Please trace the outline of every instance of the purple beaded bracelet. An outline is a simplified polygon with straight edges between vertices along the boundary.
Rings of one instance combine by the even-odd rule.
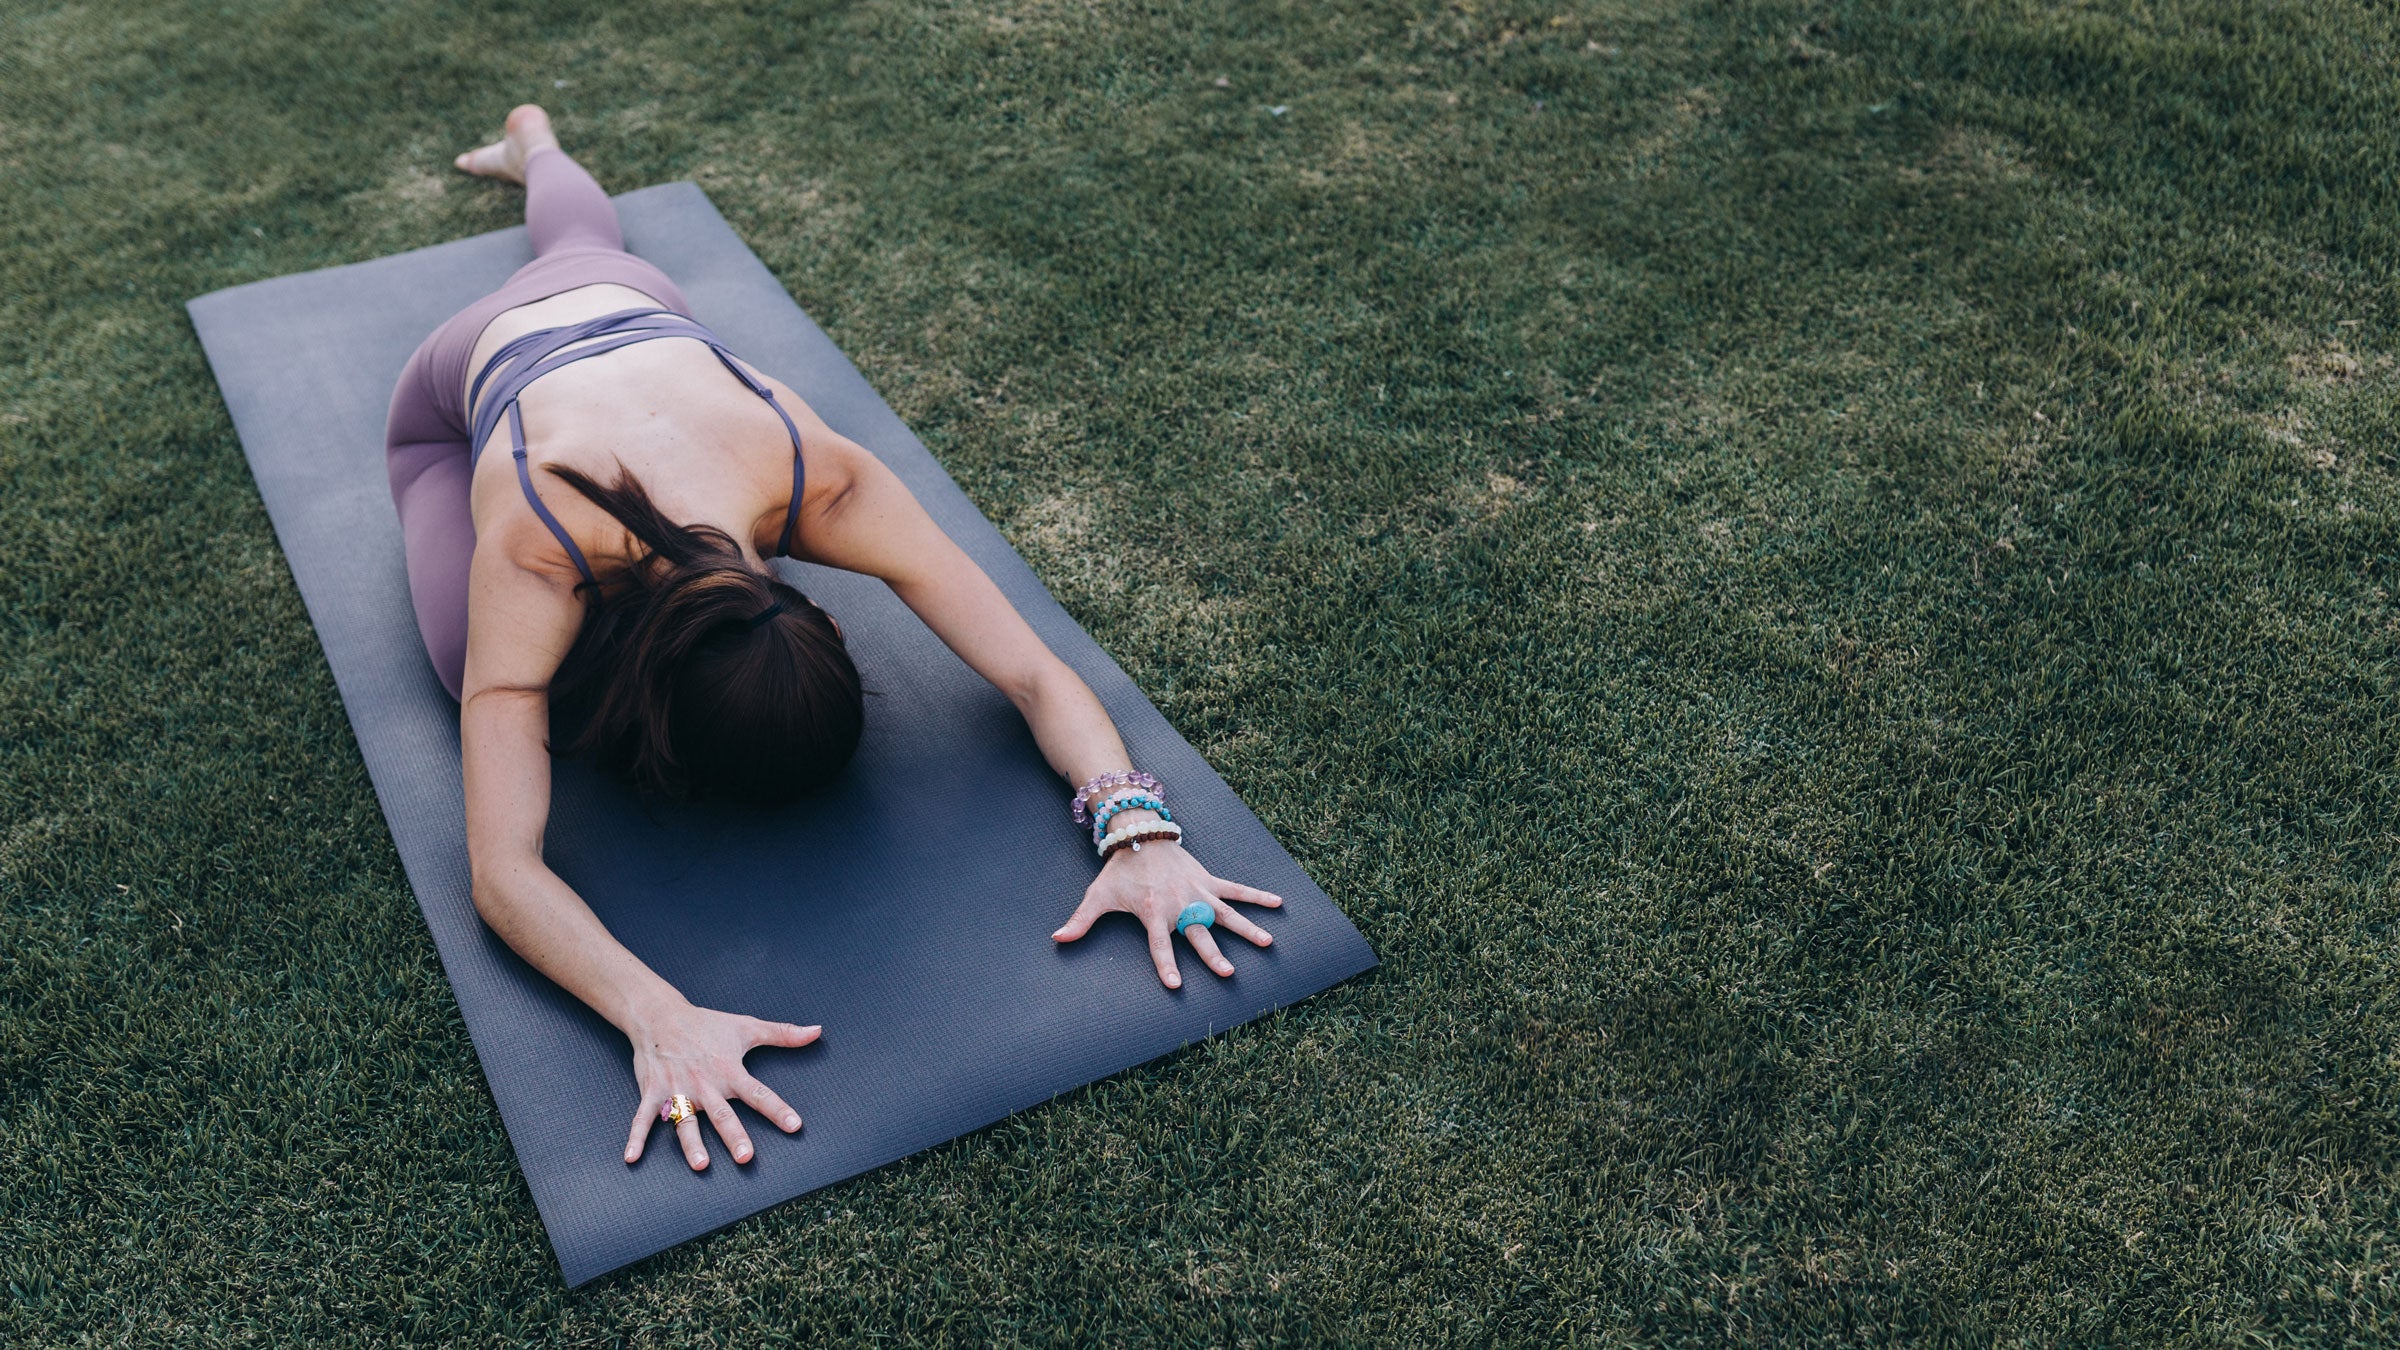
[[[1097,775],[1077,789],[1071,800],[1071,814],[1074,822],[1080,826],[1086,823],[1089,816],[1084,797],[1096,790],[1122,785],[1140,787],[1163,796],[1163,786],[1158,779],[1144,772],[1125,770]]]

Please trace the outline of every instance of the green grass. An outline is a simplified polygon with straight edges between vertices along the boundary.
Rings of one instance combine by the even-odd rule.
[[[779,1335],[1049,1342],[1519,1342],[2388,1343],[2400,1330],[2396,645],[2400,36],[2389,8],[2350,3],[1259,3],[878,0],[790,5],[91,4],[0,9],[0,1314],[9,1343],[746,1343]],[[514,224],[519,198],[446,168],[521,99],[546,101],[569,144],[611,189],[694,178],[1093,632],[1366,930],[1385,966],[1305,1005],[571,1292],[563,1289],[181,301],[202,291]]]

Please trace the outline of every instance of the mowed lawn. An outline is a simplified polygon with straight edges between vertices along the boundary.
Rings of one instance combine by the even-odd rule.
[[[15,1],[0,14],[0,1339],[12,1344],[752,1343],[782,1337],[1133,1343],[2387,1343],[2400,1329],[2399,722],[2395,721],[2400,41],[2389,7],[2350,3],[1087,3],[1039,0],[491,5]],[[516,224],[521,197],[447,166],[531,98],[611,190],[694,179],[1086,625],[1368,934],[1384,966],[1300,1006],[568,1293],[564,1289],[182,301],[203,291]]]

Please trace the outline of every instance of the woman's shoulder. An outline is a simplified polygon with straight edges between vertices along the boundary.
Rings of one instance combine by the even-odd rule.
[[[507,574],[521,574],[569,601],[574,601],[574,587],[583,580],[561,542],[537,516],[527,508],[512,477],[506,485],[505,498],[495,491],[492,506],[476,511],[475,572],[500,580]],[[592,541],[583,537],[590,530],[577,528],[575,534],[588,562],[597,568],[611,561],[605,551],[596,551]],[[550,502],[554,515],[581,517],[573,502]],[[572,493],[554,488],[554,494],[572,497]],[[587,524],[576,519],[575,527]]]

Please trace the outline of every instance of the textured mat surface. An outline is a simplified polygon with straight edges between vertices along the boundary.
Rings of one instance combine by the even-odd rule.
[[[872,699],[865,743],[838,792],[775,812],[646,805],[574,764],[557,767],[549,858],[622,942],[699,1004],[827,1028],[818,1046],[753,1051],[750,1069],[803,1113],[806,1130],[788,1137],[741,1108],[758,1152],[736,1167],[711,1133],[712,1167],[695,1176],[662,1131],[636,1167],[620,1152],[637,1093],[623,1036],[518,958],[481,923],[469,898],[455,709],[435,678],[416,635],[380,447],[386,406],[401,366],[423,336],[532,257],[522,228],[213,293],[188,306],[337,682],[372,780],[565,1278],[574,1285],[788,1199],[948,1139],[1316,992],[1375,964],[1365,940],[1042,585],[915,438],[690,183],[670,183],[617,197],[628,248],[660,264],[736,353],[793,386],[833,426],[882,457],[1107,706],[1137,763],[1159,774],[1204,866],[1286,897],[1283,911],[1250,911],[1277,939],[1267,952],[1229,942],[1238,975],[1220,982],[1179,943],[1186,987],[1170,994],[1156,983],[1137,924],[1114,915],[1073,947],[1050,942],[1095,872],[1088,844],[1065,816],[1065,794],[1012,705],[959,661],[878,581],[788,562],[794,582],[842,619]],[[956,836],[935,847],[901,833],[891,806],[919,793],[967,804]]]

